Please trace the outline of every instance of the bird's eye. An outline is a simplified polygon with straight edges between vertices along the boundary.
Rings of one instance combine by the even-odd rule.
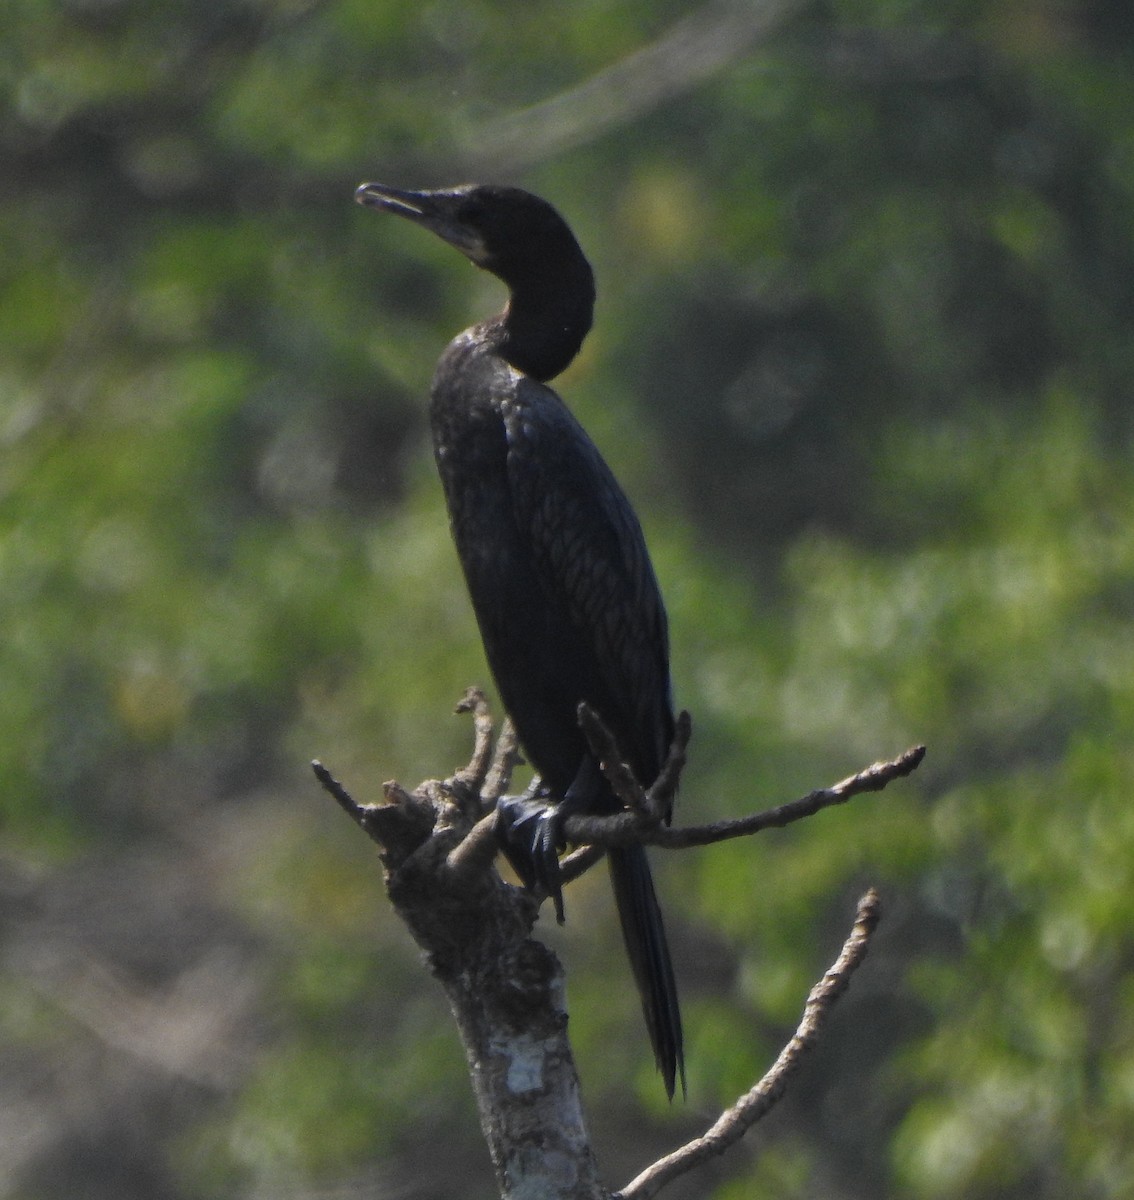
[[[483,216],[484,210],[482,203],[474,199],[468,199],[460,207],[458,214],[459,220],[463,223],[474,224],[479,224]]]

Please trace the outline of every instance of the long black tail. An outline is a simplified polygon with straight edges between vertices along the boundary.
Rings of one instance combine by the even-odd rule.
[[[675,980],[660,907],[655,892],[646,851],[640,846],[608,850],[611,878],[625,944],[637,985],[658,1068],[663,1077],[668,1097],[672,1100],[678,1078],[684,1095],[686,1091],[681,1018]]]

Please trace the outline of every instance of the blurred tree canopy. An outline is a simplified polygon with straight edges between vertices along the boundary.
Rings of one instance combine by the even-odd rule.
[[[509,4],[482,0],[7,0],[0,57],[0,340],[0,816],[0,1192],[15,1199],[492,1195],[456,1037],[407,937],[386,912],[369,847],[318,795],[304,764],[317,754],[368,800],[383,781],[446,774],[467,754],[468,726],[445,715],[468,683],[488,681],[430,463],[424,404],[433,363],[449,336],[502,301],[499,288],[434,240],[350,203],[363,178],[417,187],[475,178],[517,182],[549,197],[572,222],[599,276],[597,329],[561,385],[642,512],[670,609],[678,700],[697,724],[679,815],[699,820],[776,803],[923,740],[931,754],[914,782],[767,837],[658,861],[687,1017],[690,1102],[667,1109],[654,1076],[602,878],[573,887],[566,930],[544,930],[567,959],[574,1036],[600,1154],[612,1179],[689,1135],[760,1072],[843,933],[857,888],[875,881],[889,910],[877,947],[796,1092],[748,1147],[675,1197],[1121,1198],[1134,1178],[1134,415],[1134,12],[1124,0],[867,0]]]

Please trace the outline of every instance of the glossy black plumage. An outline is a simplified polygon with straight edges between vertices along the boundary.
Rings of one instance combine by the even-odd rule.
[[[640,781],[649,785],[661,770],[673,733],[665,612],[640,527],[631,505],[591,440],[553,390],[544,385],[572,360],[590,327],[595,292],[591,270],[567,224],[548,203],[520,189],[478,186],[415,193],[367,183],[355,194],[360,203],[396,213],[430,229],[509,285],[506,310],[459,335],[443,353],[434,375],[431,410],[435,452],[455,540],[492,673],[525,753],[539,774],[546,795],[505,806],[501,815],[505,851],[527,884],[546,887],[562,916],[557,860],[560,821],[566,812],[606,813],[620,807],[590,753],[576,719],[579,702],[588,701],[610,728]],[[644,848],[611,850],[611,875],[622,927],[657,1060],[670,1096],[684,1072],[680,1014],[665,933]]]

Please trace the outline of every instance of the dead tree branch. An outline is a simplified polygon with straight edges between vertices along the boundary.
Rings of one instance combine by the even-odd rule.
[[[649,789],[644,789],[620,754],[614,736],[595,711],[582,704],[579,715],[580,723],[616,794],[626,807],[624,811],[610,816],[571,816],[564,824],[564,834],[575,845],[604,847],[644,844],[665,849],[683,849],[751,835],[772,827],[781,827],[847,801],[857,795],[884,789],[888,784],[915,771],[925,757],[926,747],[921,745],[910,748],[893,760],[879,761],[829,787],[812,791],[804,796],[756,814],[698,826],[669,828],[665,824],[686,758],[686,749],[691,732],[691,719],[685,711],[679,715],[673,744],[662,773]]]
[[[611,1200],[649,1200],[666,1185],[708,1159],[722,1154],[735,1143],[781,1099],[791,1076],[797,1072],[806,1053],[816,1044],[833,1005],[849,987],[851,977],[865,958],[871,938],[880,919],[881,907],[877,894],[872,888],[859,901],[854,925],[837,959],[810,992],[798,1029],[760,1082],[723,1114],[704,1134],[650,1166]]]
[[[801,0],[765,0],[757,4],[721,3],[715,0],[675,23],[657,39],[573,87],[528,108],[516,110],[468,132],[463,149],[470,155],[514,171],[527,164],[560,155],[570,148],[592,141],[612,128],[622,127],[659,105],[706,82],[757,51],[803,7]]]
[[[530,937],[539,902],[523,889],[506,885],[492,867],[496,852],[493,815],[480,817],[486,791],[506,779],[514,749],[498,749],[495,765],[485,748],[491,732],[482,698],[470,693],[459,707],[475,716],[475,744],[471,762],[448,779],[427,781],[410,793],[394,782],[384,785],[386,804],[359,805],[322,764],[312,764],[318,780],[345,812],[379,844],[387,892],[448,997],[465,1050],[482,1128],[495,1170],[500,1195],[507,1200],[536,1195],[552,1200],[607,1200],[585,1127],[577,1077],[568,1039],[563,970],[554,953]]]
[[[388,894],[448,996],[465,1049],[482,1125],[503,1200],[539,1195],[544,1200],[614,1200],[600,1178],[584,1122],[578,1080],[568,1039],[563,970],[554,954],[531,936],[542,897],[505,883],[493,868],[498,851],[495,807],[520,759],[513,732],[506,722],[493,747],[493,721],[483,694],[471,688],[457,707],[474,718],[474,747],[469,763],[445,780],[428,780],[409,792],[394,781],[384,784],[385,804],[359,804],[320,762],[311,764],[321,785],[379,847]],[[834,785],[754,816],[684,829],[666,828],[692,727],[687,713],[680,716],[668,759],[658,779],[645,789],[622,760],[613,737],[593,711],[583,708],[579,722],[626,810],[609,818],[571,817],[565,823],[566,836],[581,847],[562,861],[563,881],[575,878],[613,846],[637,842],[672,848],[701,845],[789,823],[913,772],[925,753],[920,746],[889,762],[878,763]],[[860,901],[858,919],[837,962],[810,994],[800,1027],[763,1080],[695,1141],[654,1164],[617,1195],[622,1200],[644,1200],[707,1158],[722,1153],[775,1104],[864,955],[880,909],[872,891]]]

